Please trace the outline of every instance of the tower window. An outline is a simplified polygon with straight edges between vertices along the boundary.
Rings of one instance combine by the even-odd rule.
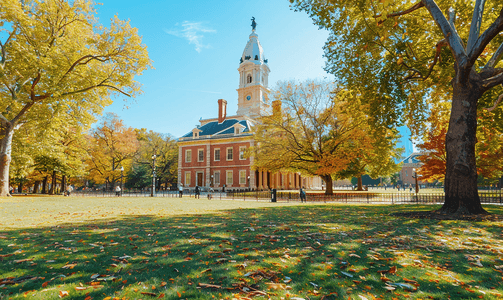
[[[252,77],[249,73],[247,76],[247,83],[252,83]]]
[[[255,60],[259,60],[258,55],[255,55]]]

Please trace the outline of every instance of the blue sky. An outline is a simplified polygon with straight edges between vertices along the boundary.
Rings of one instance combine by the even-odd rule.
[[[296,80],[334,78],[323,70],[324,61],[322,48],[328,36],[328,32],[317,28],[306,13],[291,11],[288,0],[257,0],[253,1],[233,0],[185,0],[181,1],[167,0],[146,0],[140,1],[118,0],[101,0],[102,5],[97,5],[98,17],[101,23],[107,25],[110,18],[117,14],[121,20],[129,19],[132,26],[137,27],[147,47],[155,69],[147,71],[137,79],[143,84],[143,94],[132,100],[119,97],[104,111],[116,113],[130,127],[143,128],[179,137],[193,129],[200,118],[216,118],[218,110],[217,100],[221,98],[228,101],[227,115],[234,115],[237,109],[238,68],[241,55],[251,32],[251,16],[256,18],[258,35],[270,68],[269,84],[272,89],[279,80]]]

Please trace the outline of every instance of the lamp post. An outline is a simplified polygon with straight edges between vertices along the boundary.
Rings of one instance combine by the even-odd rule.
[[[248,187],[251,192],[250,178],[250,176],[247,177],[248,183]]]
[[[152,177],[152,184],[151,197],[154,197],[155,195],[155,190],[156,172],[156,168],[155,163],[156,155],[155,153],[152,157],[153,162]]]
[[[120,187],[121,189],[120,194],[122,197],[123,189],[123,173],[124,169],[122,165],[120,169],[121,171],[121,183]]]
[[[214,175],[209,176],[211,177],[210,186],[211,187],[215,186],[214,185],[214,180],[213,182],[214,178]]]

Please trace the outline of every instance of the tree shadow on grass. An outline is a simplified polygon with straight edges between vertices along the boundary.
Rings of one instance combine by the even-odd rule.
[[[490,265],[503,264],[494,250],[503,247],[502,242],[490,234],[500,229],[499,224],[482,225],[464,220],[439,224],[437,220],[404,218],[395,213],[413,210],[413,206],[364,206],[320,205],[231,210],[213,214],[166,216],[126,216],[122,218],[26,229],[0,231],[0,299],[58,299],[61,295],[68,299],[138,298],[192,299],[231,298],[239,294],[243,297],[268,296],[274,299],[295,295],[307,299],[335,299],[362,296],[371,299],[370,295],[384,299],[396,297],[443,299],[449,296],[453,299],[474,299],[479,296],[478,289],[486,292],[486,299],[497,298],[490,293],[501,292],[498,282],[489,280],[500,273]],[[493,248],[487,248],[489,242]]]

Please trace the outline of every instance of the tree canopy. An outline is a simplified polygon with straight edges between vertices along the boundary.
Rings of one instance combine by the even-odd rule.
[[[94,122],[94,115],[101,113],[104,106],[111,104],[113,95],[134,96],[140,93],[140,85],[134,78],[152,65],[136,28],[131,27],[129,22],[113,18],[109,28],[99,24],[93,2],[85,0],[81,1],[49,0],[45,1],[31,0],[0,0],[0,100],[0,197],[8,194],[8,179],[12,148],[12,140],[16,130],[28,123],[36,124],[53,116],[60,118],[73,118],[80,126],[87,127]]]
[[[373,176],[383,175],[393,169],[390,165],[395,165],[391,154],[396,141],[397,135],[387,131],[381,140],[374,139],[373,128],[369,122],[370,118],[360,109],[356,94],[345,90],[335,89],[334,85],[326,82],[307,81],[302,83],[290,82],[280,83],[274,93],[273,114],[262,118],[255,135],[256,145],[253,150],[255,158],[255,167],[275,171],[284,170],[297,171],[310,176],[320,176],[326,183],[326,194],[332,194],[332,178],[345,178],[371,171]]]
[[[437,102],[450,98],[451,105],[449,123],[446,135],[446,199],[441,211],[447,213],[486,213],[480,204],[477,187],[477,174],[475,149],[478,118],[477,110],[489,108],[492,112],[494,120],[503,120],[503,110],[500,104],[503,80],[503,35],[503,6],[501,2],[480,0],[472,1],[429,0],[409,1],[387,0],[380,1],[368,0],[345,1],[341,0],[322,1],[290,0],[295,8],[306,11],[320,27],[328,29],[330,36],[325,46],[325,55],[327,59],[327,70],[350,89],[356,89],[364,95],[363,100],[369,114],[378,116],[380,122],[389,127],[404,123],[408,125],[416,137],[424,131],[429,112]]]

